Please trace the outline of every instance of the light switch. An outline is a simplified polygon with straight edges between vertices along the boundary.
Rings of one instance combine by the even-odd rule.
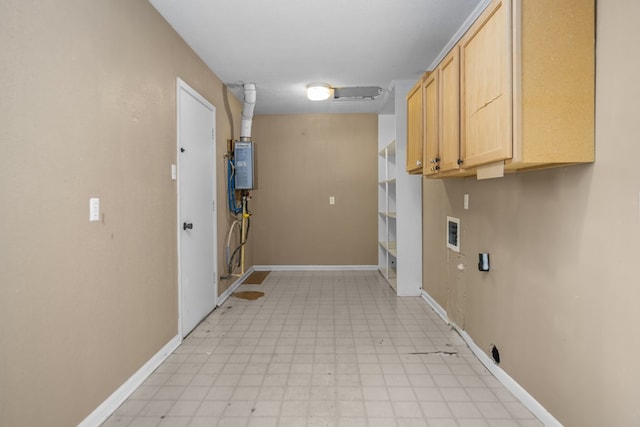
[[[90,222],[95,221],[99,221],[100,219],[100,199],[98,198],[90,198],[89,204],[90,206],[90,215],[89,220]]]
[[[172,180],[176,180],[177,178],[177,168],[175,164],[171,164],[171,178]]]
[[[334,196],[330,196],[329,199],[329,203],[330,205],[334,205],[335,203],[335,198]]]
[[[467,210],[469,209],[469,194],[464,194],[464,209]]]

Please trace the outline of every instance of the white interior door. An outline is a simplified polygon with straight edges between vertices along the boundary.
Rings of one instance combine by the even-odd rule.
[[[198,323],[216,306],[217,290],[216,274],[217,270],[215,200],[215,108],[207,101],[179,78],[177,84],[178,202],[179,206],[178,221],[180,312],[180,331],[183,337],[193,330]]]

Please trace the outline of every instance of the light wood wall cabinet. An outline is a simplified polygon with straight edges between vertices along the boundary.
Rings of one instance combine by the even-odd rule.
[[[461,152],[464,169],[499,161],[507,171],[533,169],[594,161],[595,11],[595,0],[493,0],[460,41],[461,73]]]
[[[451,176],[460,169],[460,105],[459,50],[457,45],[442,61],[435,70],[424,79],[423,87],[424,159],[423,175],[430,176],[446,173]]]
[[[459,55],[459,50],[457,45],[444,59],[438,67],[440,77],[439,82],[440,104],[440,173],[456,171],[460,168],[460,85],[459,72],[460,68]]]
[[[439,103],[439,71],[437,68],[425,79],[422,88],[423,100],[422,109],[424,126],[423,131],[424,162],[423,175],[427,176],[437,174],[440,168],[440,152],[439,143],[440,137],[439,112],[440,108]]]
[[[422,96],[422,81],[419,81],[410,91],[407,95],[407,143],[406,166],[407,172],[415,174],[423,173],[423,137]]]
[[[511,7],[509,0],[493,1],[463,38],[460,44],[462,63],[461,83],[462,89],[462,108],[461,115],[462,131],[461,154],[465,169],[471,167],[512,158],[512,120],[511,37],[510,33]]]
[[[595,107],[595,0],[493,0],[457,44],[431,73],[422,78],[423,102],[419,106],[414,98],[407,97],[408,116],[413,117],[419,110],[423,115],[424,176],[442,178],[480,174],[490,168],[498,173],[560,166],[594,161],[595,145],[594,123]]]

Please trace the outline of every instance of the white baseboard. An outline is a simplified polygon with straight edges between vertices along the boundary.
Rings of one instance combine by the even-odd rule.
[[[216,305],[218,307],[220,307],[242,283],[254,270],[255,272],[255,267],[251,267],[243,274],[239,277],[227,288],[223,294],[218,297]]]
[[[159,351],[114,392],[88,416],[77,426],[82,427],[93,427],[102,424],[153,372],[181,343],[180,335],[176,335]]]
[[[426,291],[422,290],[421,296],[432,308],[441,318],[444,322],[448,324],[450,323],[445,309],[437,303],[437,301],[430,296]]]
[[[378,265],[257,265],[252,268],[257,271],[374,271],[378,270]]]
[[[493,376],[503,385],[530,411],[547,427],[562,427],[562,424],[552,415],[532,396],[490,358],[473,340],[466,332],[448,319],[446,312],[428,293],[423,290],[422,297],[446,323],[451,325],[462,338],[473,353]]]
[[[464,331],[460,329],[452,322],[453,327],[457,331],[467,344],[471,350],[481,362],[494,376],[502,384],[526,407],[547,427],[562,427],[562,424],[554,417],[532,396],[501,368],[493,362],[493,360],[478,347],[470,336]]]

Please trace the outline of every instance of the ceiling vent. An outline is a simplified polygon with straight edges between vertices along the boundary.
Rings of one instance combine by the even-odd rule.
[[[377,86],[365,86],[361,87],[351,87],[333,88],[333,96],[332,100],[343,101],[354,100],[358,101],[367,100],[373,100],[381,94],[383,93],[383,89]]]

